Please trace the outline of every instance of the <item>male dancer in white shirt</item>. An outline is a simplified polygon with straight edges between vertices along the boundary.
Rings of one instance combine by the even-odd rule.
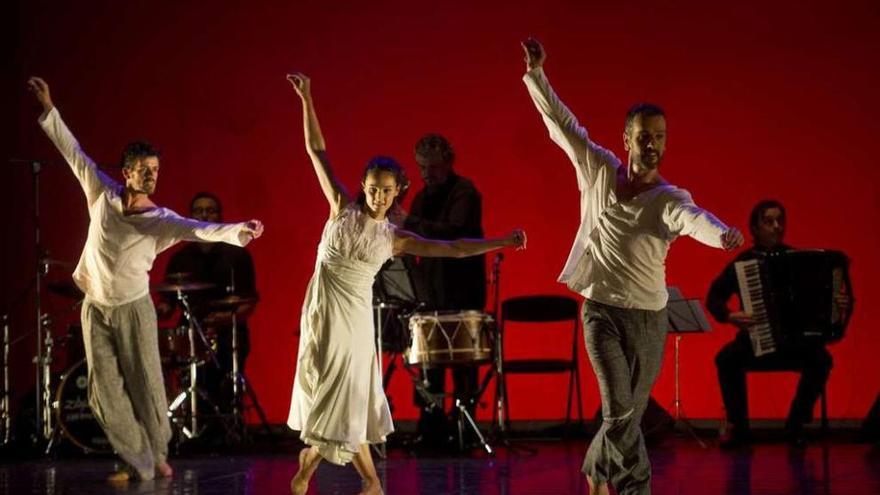
[[[159,153],[146,142],[133,142],[124,149],[121,165],[125,184],[120,184],[101,171],[82,150],[52,102],[48,85],[40,78],[32,77],[27,85],[44,108],[38,122],[66,160],[83,188],[89,210],[90,222],[87,240],[72,278],[85,295],[81,317],[88,369],[89,403],[115,451],[130,466],[109,476],[108,481],[127,481],[133,474],[143,480],[170,476],[174,473],[166,461],[171,431],[166,412],[168,408],[158,350],[156,315],[149,292],[149,271],[157,254],[181,241],[222,242],[242,246],[261,235],[264,227],[258,220],[233,224],[207,223],[181,217],[169,209],[157,206],[149,197],[155,190],[159,169]]]
[[[627,114],[623,139],[628,158],[625,166],[613,153],[590,140],[586,131],[553,91],[542,70],[547,55],[538,40],[530,39],[523,42],[527,71],[523,79],[553,141],[563,149],[575,167],[581,198],[581,224],[568,260],[559,280],[586,298],[583,313],[586,348],[599,383],[602,402],[603,423],[590,445],[582,469],[588,480],[591,493],[607,494],[609,482],[621,494],[649,494],[651,470],[640,427],[640,421],[662,361],[666,329],[666,304],[665,259],[671,242],[679,236],[688,235],[707,245],[731,250],[743,244],[743,236],[736,228],[729,228],[709,212],[698,207],[687,192],[668,183],[658,174],[666,143],[666,124],[664,112],[654,104],[636,104]]]

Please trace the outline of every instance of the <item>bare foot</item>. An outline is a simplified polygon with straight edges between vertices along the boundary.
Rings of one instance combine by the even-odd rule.
[[[383,495],[384,493],[382,489],[380,481],[377,479],[364,482],[362,491],[357,495]]]
[[[610,495],[607,482],[604,482],[597,486],[593,481],[591,477],[587,475],[587,479],[589,487],[589,491],[590,495]]]
[[[167,462],[165,462],[156,465],[155,469],[155,473],[156,477],[161,478],[169,478],[173,476],[173,470]]]
[[[308,447],[301,449],[299,456],[299,469],[298,471],[291,480],[290,485],[291,493],[294,495],[305,495],[308,490],[309,478],[303,479],[305,474],[307,471],[307,466],[305,466],[309,449]]]
[[[114,472],[107,477],[106,481],[110,483],[127,483],[131,479],[131,475],[128,471],[124,470]]]
[[[304,483],[298,480],[297,476],[294,476],[290,483],[290,488],[292,495],[306,495],[308,488],[308,483],[306,482]]]

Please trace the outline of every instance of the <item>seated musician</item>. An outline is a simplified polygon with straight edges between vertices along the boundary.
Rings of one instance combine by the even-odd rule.
[[[256,295],[254,264],[247,249],[230,245],[211,245],[207,243],[191,242],[173,254],[166,268],[166,276],[171,283],[186,282],[201,282],[213,284],[214,288],[188,293],[190,304],[202,327],[216,336],[216,353],[220,368],[210,364],[200,367],[198,384],[205,389],[213,402],[223,411],[230,412],[232,404],[232,312],[235,311],[238,340],[238,353],[239,371],[243,373],[250,347],[248,319],[255,309],[255,303],[228,306],[223,304],[231,294],[254,299]],[[222,205],[218,197],[209,192],[199,192],[191,199],[190,212],[192,217],[201,221],[216,222],[222,218]],[[168,298],[157,305],[159,316],[168,316],[173,309]],[[234,280],[234,292],[230,291]]]
[[[824,387],[832,367],[832,358],[823,343],[812,341],[796,341],[792,343],[779,345],[775,351],[756,358],[747,329],[753,320],[747,312],[729,310],[728,301],[732,295],[739,294],[739,287],[734,263],[744,261],[791,249],[783,241],[786,225],[786,213],[782,204],[773,200],[764,200],[755,205],[751,213],[749,223],[754,245],[731,261],[713,282],[706,297],[706,306],[717,321],[731,324],[739,328],[735,339],[723,347],[716,357],[717,372],[728,423],[727,431],[721,441],[721,448],[733,448],[749,444],[749,432],[746,377],[747,370],[763,370],[786,369],[800,370],[800,378],[786,423],[786,437],[792,445],[802,446],[805,441],[803,426],[812,420],[814,406]]]

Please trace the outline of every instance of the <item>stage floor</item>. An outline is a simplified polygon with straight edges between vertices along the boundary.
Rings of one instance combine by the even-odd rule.
[[[750,495],[811,494],[880,494],[880,446],[847,442],[817,442],[800,451],[781,443],[760,443],[748,451],[726,452],[713,446],[703,449],[690,439],[675,436],[649,448],[653,466],[653,494],[746,494]],[[288,483],[296,468],[296,445],[291,444],[288,452],[226,454],[222,455],[193,454],[172,458],[172,464],[176,471],[172,479],[148,482],[132,482],[119,486],[108,485],[103,479],[114,467],[114,460],[107,457],[28,461],[6,461],[0,468],[0,494],[79,495],[132,493],[145,494],[288,494]],[[537,449],[535,455],[501,449],[493,459],[478,453],[468,456],[415,455],[396,449],[389,451],[387,460],[378,460],[377,466],[388,495],[411,494],[437,495],[448,494],[489,495],[587,494],[587,486],[579,471],[585,448],[584,441],[542,441],[517,443]],[[309,494],[356,494],[360,486],[357,474],[352,466],[342,468],[325,463],[319,468]]]

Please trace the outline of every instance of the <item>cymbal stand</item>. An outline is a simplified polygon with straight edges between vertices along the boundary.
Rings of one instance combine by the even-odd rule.
[[[210,356],[215,365],[219,367],[219,363],[200,325],[193,314],[186,295],[179,287],[176,291],[176,296],[183,308],[183,314],[187,324],[187,332],[189,345],[188,374],[189,386],[173,400],[167,410],[167,414],[172,423],[176,425],[177,421],[173,416],[175,411],[187,400],[189,401],[189,425],[181,426],[181,431],[186,438],[191,439],[199,437],[202,430],[199,425],[198,399],[201,398],[214,407],[215,413],[219,415],[219,409],[210,399],[206,393],[197,386],[198,369],[199,361],[196,357],[195,340],[197,335],[208,350]]]
[[[267,418],[245,373],[240,367],[239,356],[238,323],[237,315],[238,305],[231,309],[232,336],[232,368],[231,375],[233,391],[232,401],[234,426],[236,433],[242,432],[242,436],[246,436],[247,432],[243,415],[244,411],[243,405],[244,392],[250,400],[259,417],[263,428],[268,436],[272,435]],[[235,294],[235,283],[234,266],[230,270],[230,284],[226,289],[229,294]]]
[[[244,417],[244,407],[242,407],[244,396],[250,400],[252,406],[256,411],[265,432],[268,436],[272,436],[267,417],[257,398],[256,394],[247,377],[244,371],[240,369],[238,353],[237,318],[233,310],[232,317],[232,360],[233,402],[234,418],[236,431],[240,430],[246,433]]]

